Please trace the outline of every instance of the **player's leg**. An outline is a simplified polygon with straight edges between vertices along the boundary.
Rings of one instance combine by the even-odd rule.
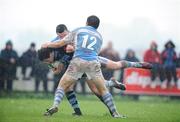
[[[82,113],[79,106],[77,98],[73,89],[74,85],[74,84],[70,87],[69,88],[66,92],[65,90],[65,95],[67,99],[74,111],[73,115],[79,115],[77,116],[82,115]],[[61,64],[60,64],[62,68],[61,69],[61,73],[60,71],[61,78],[62,76],[66,71],[67,70],[66,66],[65,66]]]
[[[111,115],[114,117],[124,117],[118,113],[115,105],[113,101],[112,95],[109,92],[105,86],[104,82],[104,78],[101,71],[100,66],[100,64],[99,63],[95,61],[96,62],[92,62],[89,66],[88,69],[89,67],[89,72],[86,72],[87,75],[89,79],[93,79],[91,80],[94,85],[96,86],[97,90],[98,91],[100,96],[102,96],[102,100],[105,105],[107,106],[110,111]]]
[[[123,91],[126,90],[126,86],[122,83],[121,83],[114,78],[113,77],[109,80],[104,80],[104,83],[107,89],[109,87],[114,87],[118,89],[123,90]],[[98,94],[99,94],[98,90],[97,89],[93,83],[92,81],[87,79],[86,81],[89,87],[93,93]]]
[[[73,116],[74,115],[78,115],[78,116],[82,115],[82,113],[79,106],[77,98],[73,89],[74,85],[73,83],[72,86],[66,91],[65,92],[66,97],[68,101],[71,105],[74,110]]]
[[[124,116],[119,114],[114,103],[113,98],[112,96],[106,88],[104,83],[103,82],[103,78],[101,77],[102,78],[97,78],[92,80],[92,81],[95,85],[99,94],[96,94],[96,95],[107,107],[110,112],[110,114],[114,117],[118,117],[123,118]]]
[[[103,98],[99,93],[95,85],[95,83],[94,85],[92,80],[86,80],[87,83],[90,89],[98,98],[102,103],[106,105],[103,100]],[[108,108],[111,115],[112,115],[111,110]]]
[[[46,116],[50,116],[58,111],[58,107],[61,102],[62,102],[65,92],[66,90],[67,92],[68,88],[77,80],[75,80],[71,77],[65,73],[61,79],[55,92],[53,105],[52,106],[49,110],[48,108],[47,111],[43,114]]]
[[[110,87],[114,87],[121,90],[126,90],[126,86],[122,83],[118,81],[113,77],[109,80],[104,80],[105,85],[107,88]],[[91,85],[92,83],[87,81],[89,86],[91,88]],[[87,79],[87,77],[85,73],[83,76],[86,77],[86,81]],[[92,87],[94,89],[96,88],[94,87]],[[95,90],[93,91],[97,91],[97,89]],[[93,86],[94,86],[94,85],[93,84]],[[94,92],[94,93],[95,93],[96,92]]]
[[[99,56],[99,60],[101,64],[106,66],[106,67],[110,69],[117,70],[123,68],[131,67],[140,68],[151,69],[152,68],[152,64],[145,62],[131,62],[123,60],[121,61],[113,61],[109,59],[102,57]]]
[[[118,81],[113,77],[109,80],[105,80],[104,82],[106,87],[113,87],[124,91],[125,89],[126,91],[126,87],[125,84],[122,83]]]
[[[82,115],[80,108],[78,103],[77,98],[74,91],[72,87],[75,85],[71,85],[73,86],[71,87],[66,91],[65,90],[65,95],[67,99],[74,111],[73,115],[79,115],[77,116]],[[57,64],[59,65],[55,67],[62,67],[60,68],[54,68],[59,71],[55,71],[59,73],[55,75],[56,86],[55,84],[54,87],[55,85],[54,89],[56,90],[57,86],[58,86],[57,81],[59,81],[59,80],[63,75],[66,71],[67,69],[66,65],[65,67],[64,64],[60,63],[61,64]]]
[[[116,63],[120,65],[120,63],[122,67],[125,68],[131,67],[138,68],[151,69],[152,69],[152,64],[145,62],[133,62],[122,60],[123,61],[119,61]]]
[[[60,81],[58,85],[57,89],[55,93],[53,106],[49,109],[47,111],[44,115],[48,116],[53,114],[54,113],[58,111],[58,107],[62,100],[64,96],[65,92],[66,91],[70,88],[72,84],[74,84],[77,80],[77,79],[81,77],[83,73],[79,72],[79,69],[76,63],[76,59],[75,61],[73,60],[71,60],[71,62],[69,66],[68,67],[68,68],[63,76]]]

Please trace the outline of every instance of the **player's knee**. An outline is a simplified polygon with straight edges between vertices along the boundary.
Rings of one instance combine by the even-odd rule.
[[[92,88],[91,86],[91,90],[94,94],[98,94],[99,96],[99,93],[95,86],[93,86]]]
[[[98,88],[99,94],[100,95],[102,96],[103,95],[108,92],[107,88],[105,86],[101,86],[103,87]]]

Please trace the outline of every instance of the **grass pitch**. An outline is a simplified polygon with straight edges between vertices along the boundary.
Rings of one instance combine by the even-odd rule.
[[[71,115],[73,111],[72,110],[67,100],[65,98],[63,101],[61,105],[60,106],[59,112],[55,114],[51,117],[45,117],[44,118],[43,113],[47,107],[49,107],[52,103],[53,99],[52,97],[48,99],[26,98],[0,98],[0,122],[180,122],[180,101],[176,100],[160,100],[164,98],[162,98],[146,100],[134,101],[130,99],[117,98],[116,97],[115,102],[119,111],[120,112],[128,117],[129,118],[123,119],[113,118],[109,115],[108,111],[102,103],[100,102],[95,98],[91,96],[87,96],[83,97],[79,96],[79,101],[82,111],[84,115],[80,117],[76,117]]]

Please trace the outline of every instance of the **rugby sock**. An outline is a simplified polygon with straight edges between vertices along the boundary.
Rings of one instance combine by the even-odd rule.
[[[103,99],[104,103],[108,108],[109,109],[110,113],[114,113],[117,112],[115,104],[114,105],[113,98],[112,98],[112,95],[109,92],[102,96],[102,99]],[[112,115],[112,114],[111,115]]]
[[[103,97],[97,94],[95,94],[100,100],[100,101],[106,105],[107,106],[104,102],[103,99]],[[109,108],[108,108],[111,115],[112,115],[112,113]]]
[[[104,103],[102,96],[101,96],[97,94],[95,94],[101,101],[102,102]]]
[[[81,110],[80,110],[78,102],[74,91],[68,91],[67,93],[66,91],[66,96],[68,100],[75,112],[75,114],[80,115],[82,115]]]
[[[64,94],[64,90],[61,88],[57,88],[56,93],[55,91],[54,102],[53,106],[55,107],[58,107],[63,98]]]
[[[132,67],[141,68],[142,66],[142,64],[138,62],[132,62],[126,61],[122,61],[123,66],[124,68],[128,67]]]
[[[105,86],[108,87],[114,86],[114,82],[110,80],[105,80]]]

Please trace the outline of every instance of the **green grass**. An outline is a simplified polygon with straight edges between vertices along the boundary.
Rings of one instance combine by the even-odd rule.
[[[142,99],[139,101],[134,101],[130,99],[125,98],[125,100],[122,98],[116,97],[115,101],[118,109],[121,113],[126,115],[129,118],[123,119],[112,118],[109,114],[107,110],[104,105],[95,98],[91,96],[85,96],[87,97],[79,96],[79,101],[82,111],[84,115],[81,117],[75,117],[70,114],[73,112],[66,99],[65,98],[60,106],[59,112],[55,114],[51,117],[46,117],[42,116],[44,110],[52,104],[52,96],[50,99],[24,98],[0,98],[0,122],[121,122],[119,121],[126,122],[180,122],[180,101],[174,100],[164,100],[164,98],[156,98],[150,99],[148,98]]]

